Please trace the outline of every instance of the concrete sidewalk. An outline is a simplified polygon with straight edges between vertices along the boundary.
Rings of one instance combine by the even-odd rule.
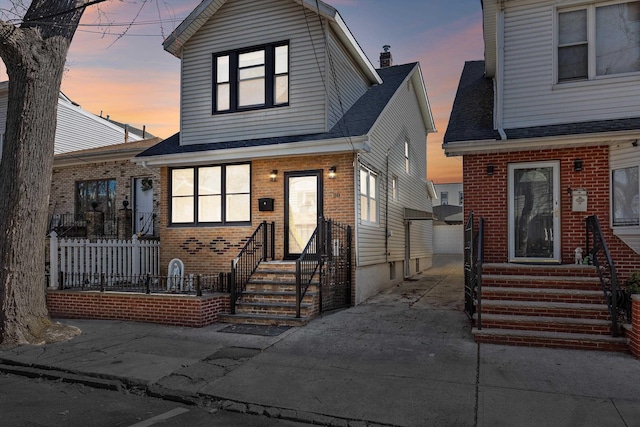
[[[84,333],[68,342],[43,346],[25,346],[0,353],[3,370],[21,369],[100,382],[106,386],[138,388],[156,395],[193,401],[212,400],[227,409],[324,425],[353,426],[377,425],[418,426],[640,426],[640,362],[626,354],[500,346],[474,343],[469,322],[461,309],[463,298],[461,259],[441,257],[434,268],[379,295],[361,305],[316,319],[305,327],[290,329],[275,337],[221,332],[227,324],[195,329],[109,321],[63,321],[79,327]]]

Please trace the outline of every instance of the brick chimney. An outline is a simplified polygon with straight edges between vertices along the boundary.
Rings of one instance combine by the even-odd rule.
[[[384,68],[392,66],[392,55],[390,51],[390,45],[384,45],[383,48],[384,51],[380,53],[380,68]]]

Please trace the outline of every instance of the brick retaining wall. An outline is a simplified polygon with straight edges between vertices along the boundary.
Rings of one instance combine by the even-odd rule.
[[[153,295],[111,292],[103,293],[95,291],[60,291],[48,290],[46,297],[50,316],[56,318],[97,319],[104,320],[118,320],[143,322],[191,327],[203,327],[217,322],[219,314],[230,313],[230,300],[229,295],[219,293],[200,297],[183,295],[154,294]]]

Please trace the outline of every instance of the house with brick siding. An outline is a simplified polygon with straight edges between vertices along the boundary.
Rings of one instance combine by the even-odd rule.
[[[160,175],[158,169],[145,168],[130,161],[134,156],[161,141],[160,137],[56,154],[54,160],[49,203],[49,231],[55,231],[59,237],[76,238],[115,238],[128,241],[134,233],[141,237],[153,237],[158,235],[160,195]],[[88,222],[87,213],[92,217]]]
[[[135,157],[136,163],[161,169],[161,264],[165,269],[172,258],[182,259],[186,273],[216,273],[229,271],[231,263],[261,223],[275,224],[275,259],[284,270],[286,261],[298,259],[317,227],[319,217],[329,218],[353,229],[351,304],[357,304],[388,286],[431,266],[432,250],[432,212],[426,177],[426,136],[435,129],[420,67],[417,63],[394,66],[387,46],[382,54],[382,67],[378,70],[368,60],[336,9],[321,1],[299,0],[204,0],[164,42],[164,49],[181,60],[181,131]]]
[[[530,291],[541,297],[536,303],[545,307],[543,312],[522,302],[518,305],[512,301],[527,299],[521,294],[495,291],[500,287],[494,276],[510,273],[521,276],[539,274],[586,277],[595,275],[594,267],[575,265],[577,247],[587,257],[585,217],[596,215],[622,284],[632,271],[640,271],[640,189],[638,175],[640,157],[640,3],[624,1],[490,1],[482,2],[485,51],[484,60],[470,61],[464,65],[443,146],[447,156],[461,156],[463,160],[464,210],[466,219],[472,211],[477,225],[480,217],[484,218],[484,263],[490,263],[489,278],[482,283],[490,289],[488,298],[483,290],[483,310],[496,328],[505,320],[508,328],[571,332],[579,330],[578,322],[558,326],[559,307],[553,305],[549,292]],[[593,293],[597,303],[605,304],[608,298],[596,280],[596,285],[584,285],[584,291]],[[496,342],[523,340],[530,343],[536,340],[496,333]],[[531,320],[525,313],[550,318],[544,326]],[[496,313],[519,314],[521,319],[498,319]],[[539,345],[548,344],[553,338],[536,336]],[[560,292],[555,289],[556,303],[571,302],[571,298],[562,301]],[[566,278],[547,285],[558,289]],[[513,278],[508,286],[516,288],[519,279]],[[575,340],[565,346],[579,347]]]

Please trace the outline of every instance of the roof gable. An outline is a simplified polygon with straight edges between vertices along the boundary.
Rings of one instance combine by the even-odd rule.
[[[362,137],[366,138],[397,92],[408,79],[414,78],[418,73],[419,68],[417,62],[378,70],[384,81],[382,84],[371,86],[367,92],[348,110],[340,120],[330,131],[322,133],[247,140],[237,140],[204,144],[181,145],[179,132],[135,157],[140,161],[144,161],[148,158],[158,158],[163,156],[184,155],[191,153],[213,152],[223,150],[249,150],[267,146],[282,146],[286,144],[291,144],[338,140],[348,140]],[[427,128],[433,131],[433,124],[430,111],[421,111]],[[424,101],[419,100],[419,104],[429,106],[424,94]],[[421,99],[420,91],[415,91]]]
[[[372,84],[380,84],[382,81],[375,68],[368,59],[346,25],[336,9],[321,1],[311,0],[291,0],[318,14],[325,19],[336,33],[341,41],[356,60],[359,66]],[[234,0],[203,0],[163,43],[164,49],[175,56],[180,57],[182,49],[189,39],[201,29],[203,25],[229,1]],[[260,7],[264,3],[254,2],[256,7]]]

